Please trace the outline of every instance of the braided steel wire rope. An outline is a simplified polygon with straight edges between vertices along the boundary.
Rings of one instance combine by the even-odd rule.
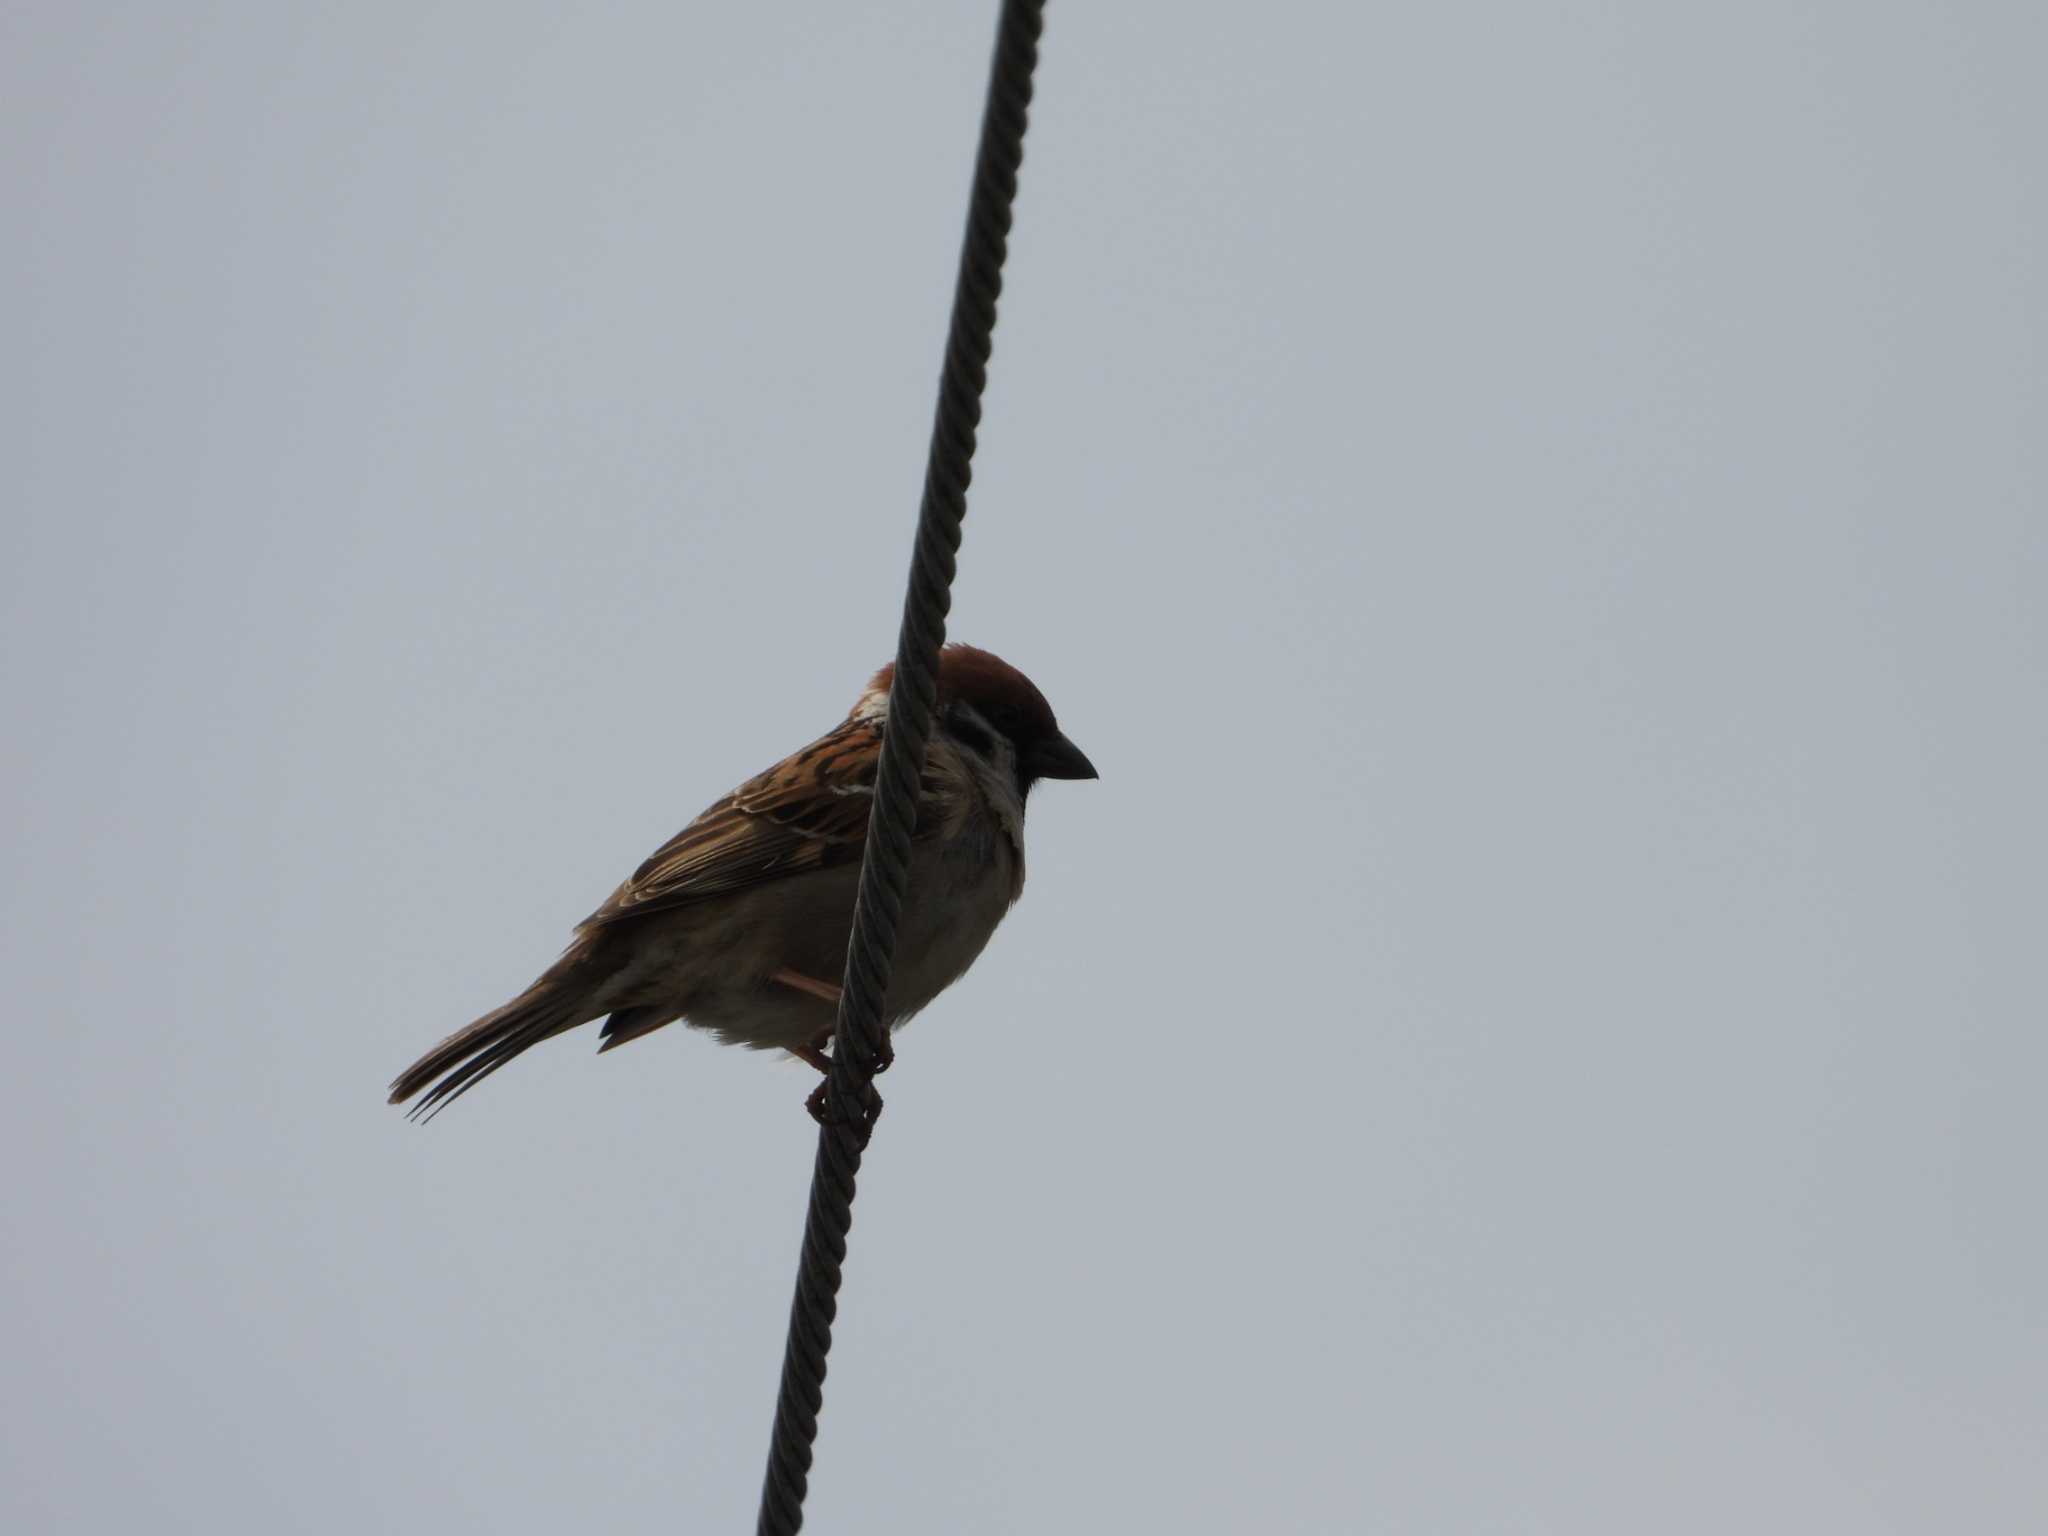
[[[884,1012],[907,883],[920,777],[932,727],[938,659],[945,632],[1019,171],[1045,0],[1003,0],[940,384],[875,792],[861,872],[757,1530],[761,1536],[792,1536],[800,1530],[859,1166],[882,1107],[871,1079],[890,1059]]]

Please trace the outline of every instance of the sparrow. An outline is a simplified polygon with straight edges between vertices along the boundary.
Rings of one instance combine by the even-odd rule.
[[[786,1051],[827,1073],[832,1038],[894,667],[877,671],[841,724],[712,804],[650,857],[580,925],[566,951],[526,991],[442,1041],[396,1079],[389,1095],[395,1105],[428,1090],[412,1113],[431,1115],[538,1042],[603,1017],[599,1052],[612,1050],[681,1018],[729,1043]],[[896,1029],[963,974],[979,955],[1024,885],[1023,817],[1029,792],[1040,779],[1096,779],[1089,758],[1062,733],[1046,697],[1019,671],[987,651],[955,643],[940,651],[933,729],[920,782],[918,820],[887,1008],[888,1027]],[[819,1114],[823,1084],[809,1106]]]

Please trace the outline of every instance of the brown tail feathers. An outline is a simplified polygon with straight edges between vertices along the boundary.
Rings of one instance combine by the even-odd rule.
[[[390,1103],[403,1103],[432,1083],[431,1089],[410,1112],[412,1118],[430,1117],[500,1067],[535,1044],[602,1015],[609,1010],[593,1002],[601,976],[587,937],[579,939],[562,958],[518,997],[448,1037],[407,1069],[391,1086]]]

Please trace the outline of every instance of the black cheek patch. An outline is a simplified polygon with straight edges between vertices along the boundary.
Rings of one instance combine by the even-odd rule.
[[[963,717],[958,717],[950,722],[951,733],[965,746],[983,758],[993,760],[994,738],[976,722]]]

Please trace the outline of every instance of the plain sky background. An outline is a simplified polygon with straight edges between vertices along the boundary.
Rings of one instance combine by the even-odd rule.
[[[907,1032],[860,1198],[810,1511],[819,1532],[2010,1532],[2047,1525],[2048,815],[2048,13],[2039,4],[1052,5],[953,625],[1027,669],[1104,775],[1033,797],[1030,890],[976,970]],[[591,1030],[536,1051],[424,1130],[383,1105],[384,1084],[425,1046],[523,985],[621,875],[712,798],[830,725],[893,645],[994,5],[10,4],[0,21],[0,432],[6,1045],[0,1525],[13,1532],[734,1531],[752,1528],[812,1149],[807,1070],[675,1029],[598,1060]]]

